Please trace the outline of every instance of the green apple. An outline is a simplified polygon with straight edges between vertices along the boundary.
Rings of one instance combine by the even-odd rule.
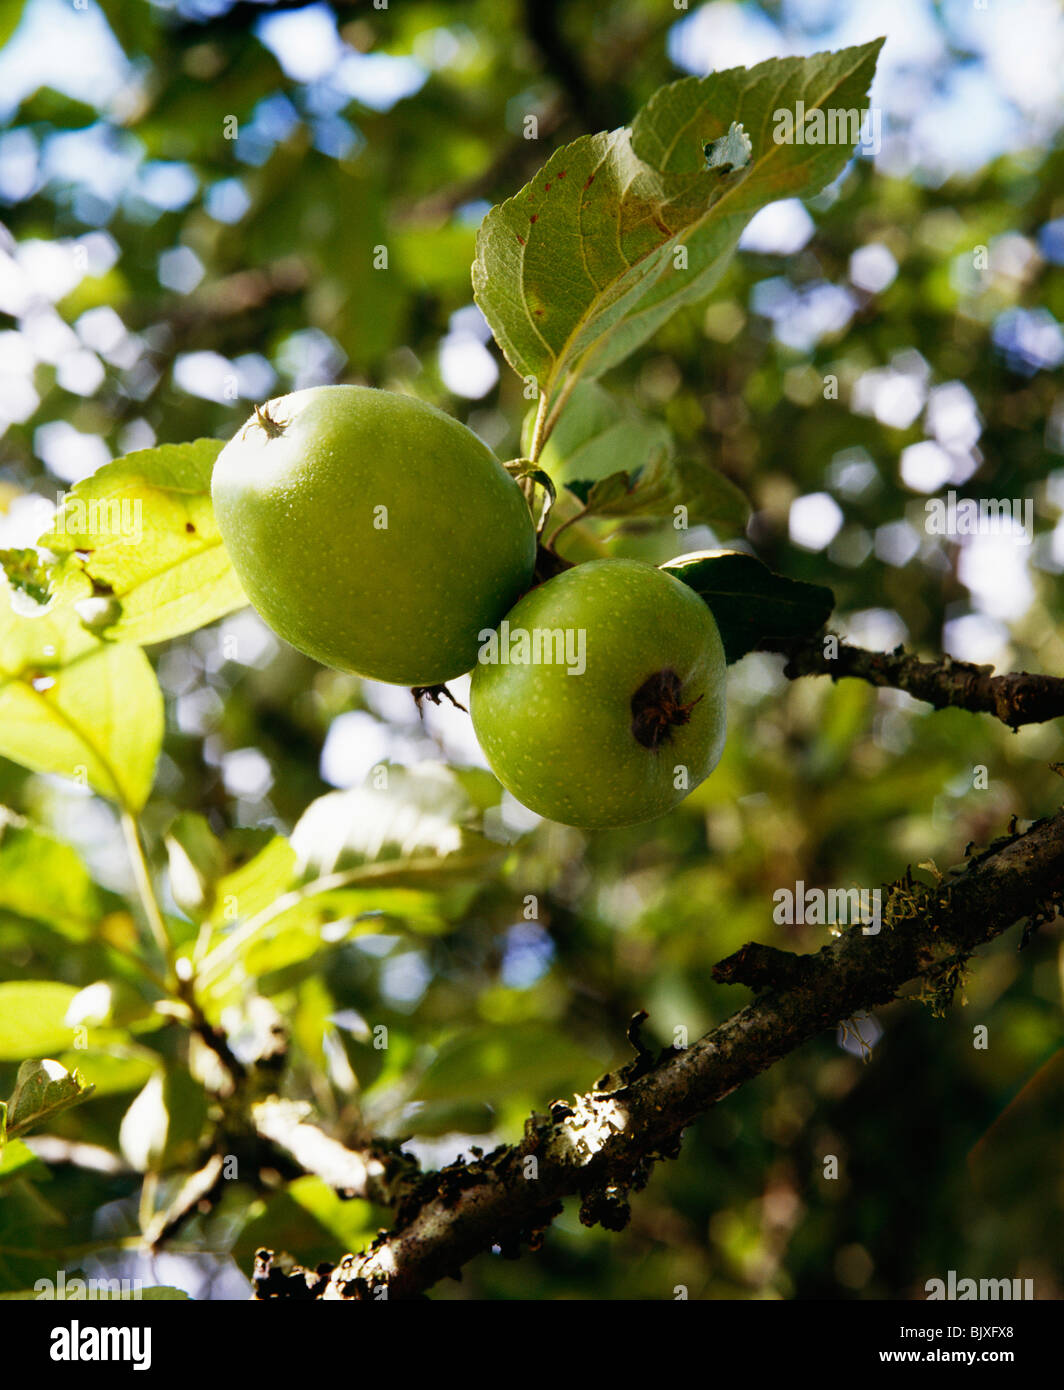
[[[304,389],[269,402],[249,419],[217,457],[211,491],[221,537],[248,597],[265,621],[293,646],[326,665],[384,681],[414,686],[438,685],[469,670],[478,657],[478,632],[497,623],[532,580],[536,543],[533,521],[520,489],[491,452],[469,429],[437,409],[408,396],[365,387],[337,385]]]
[[[657,817],[675,806],[716,767],[724,746],[726,661],[717,626],[708,608],[692,589],[647,562],[604,558],[569,569],[526,594],[494,633],[486,633],[471,685],[471,713],[476,733],[494,774],[521,803],[549,819],[586,828],[626,825]]]

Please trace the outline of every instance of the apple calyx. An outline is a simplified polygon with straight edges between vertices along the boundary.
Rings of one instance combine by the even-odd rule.
[[[687,704],[681,702],[682,684],[677,674],[669,668],[653,673],[637,690],[631,698],[632,722],[632,734],[641,746],[655,750],[670,740],[674,728],[689,723],[692,709],[705,697],[701,694]]]

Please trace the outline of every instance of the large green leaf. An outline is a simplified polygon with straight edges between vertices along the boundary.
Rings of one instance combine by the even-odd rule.
[[[163,733],[163,703],[156,677],[144,653],[136,645],[103,643],[83,628],[70,609],[61,606],[40,617],[24,617],[14,611],[5,585],[0,580],[0,754],[32,770],[75,778],[131,811],[140,810],[149,795]]]
[[[505,851],[477,830],[480,813],[462,780],[443,764],[382,768],[382,783],[326,794],[309,805],[293,831],[290,843],[278,837],[247,865],[219,882],[211,921],[218,927],[200,964],[198,979],[221,998],[229,987],[228,974],[234,966],[249,974],[260,974],[307,960],[351,935],[380,929],[381,918],[430,934],[444,929],[433,890],[477,876]],[[235,911],[237,922],[226,936],[218,936]]]
[[[515,1094],[527,1094],[542,1103],[579,1085],[601,1068],[603,1061],[555,1029],[539,1022],[502,1027],[494,1025],[469,1029],[445,1041],[412,1094],[415,1100],[436,1102],[466,1100],[495,1103]]]
[[[20,24],[25,6],[25,0],[0,0],[0,46],[4,45],[12,36]]]
[[[499,853],[499,847],[478,834],[474,824],[475,812],[465,787],[450,769],[441,764],[422,763],[409,768],[387,767],[385,785],[366,785],[325,795],[309,805],[294,830],[290,841],[302,868],[325,875],[372,864],[375,872],[360,881],[378,886],[393,883],[421,886],[472,871]]]
[[[67,1010],[79,990],[62,982],[33,980],[0,983],[0,1062],[53,1054],[69,1047],[73,1040],[73,1030],[65,1021]]]
[[[535,379],[551,403],[570,374],[598,375],[648,338],[676,309],[705,295],[720,276],[752,214],[774,200],[814,195],[840,172],[852,152],[850,143],[777,143],[774,137],[776,113],[804,103],[805,111],[863,109],[882,39],[837,53],[781,59],[681,81],[658,91],[628,129],[583,136],[554,154],[537,176],[514,197],[491,210],[480,229],[473,269],[474,295],[514,371]],[[744,168],[709,167],[704,147],[726,136],[737,122],[750,138],[753,153]]]
[[[120,1126],[119,1145],[126,1160],[139,1171],[160,1171],[167,1167],[182,1167],[194,1161],[207,1113],[207,1100],[203,1088],[184,1067],[174,1064],[152,1075],[126,1111]]]
[[[83,940],[93,932],[101,913],[97,891],[82,860],[72,847],[0,811],[0,909],[30,920],[45,923],[72,939]]]
[[[216,884],[228,865],[224,847],[212,831],[205,817],[197,813],[185,812],[175,817],[166,836],[171,890],[178,906],[195,920],[208,914],[213,904]]]
[[[207,915],[211,922],[220,925],[240,919],[245,920],[269,906],[294,882],[296,870],[296,853],[283,836],[274,836],[254,856],[218,879],[215,884],[211,911]]]
[[[211,471],[222,441],[201,439],[189,444],[164,445],[131,454],[106,465],[77,485],[65,499],[51,530],[40,537],[39,544],[60,558],[52,586],[60,601],[76,601],[82,618],[110,638],[143,644],[161,641],[203,626],[247,603],[216,528],[210,495]]]
[[[718,625],[728,663],[734,662],[766,639],[812,636],[824,625],[834,606],[834,594],[827,587],[789,579],[772,572],[759,560],[748,553],[724,550],[679,556],[661,567],[694,589],[706,601]]]
[[[94,1038],[89,1048],[60,1053],[56,1060],[69,1070],[77,1070],[87,1083],[92,1086],[97,1097],[139,1090],[162,1065],[159,1055],[146,1048],[127,1042],[96,1045]]]

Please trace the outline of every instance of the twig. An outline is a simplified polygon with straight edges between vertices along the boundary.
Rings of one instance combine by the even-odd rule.
[[[168,967],[172,967],[172,953],[169,939],[152,882],[137,820],[128,810],[122,810],[121,820],[138,892],[153,939]]]
[[[876,653],[835,640],[832,656],[825,653],[826,638],[819,636],[811,639],[764,641],[758,649],[782,654],[787,658],[783,674],[792,679],[809,675],[829,675],[834,681],[847,676],[862,679],[876,686],[899,689],[937,708],[955,707],[978,713],[990,713],[1012,729],[1064,716],[1064,678],[1024,672],[994,675],[992,667],[954,661],[947,656],[935,662],[924,661],[898,647],[890,653]]]
[[[529,458],[532,463],[537,463],[546,439],[545,430],[547,418],[548,397],[546,393],[541,391],[539,396],[536,414],[529,451]]]

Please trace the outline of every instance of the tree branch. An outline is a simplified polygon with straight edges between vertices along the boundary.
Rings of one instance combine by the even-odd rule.
[[[1014,730],[1025,724],[1043,722],[1064,715],[1064,678],[1023,672],[993,675],[993,667],[954,661],[947,656],[936,662],[923,661],[899,647],[889,653],[875,653],[837,640],[837,655],[826,655],[823,635],[809,639],[764,641],[758,649],[783,654],[787,659],[783,672],[790,680],[809,675],[828,675],[835,681],[846,676],[862,679],[876,686],[898,689],[939,709],[953,706],[977,713],[990,713]]]
[[[573,46],[560,31],[559,0],[524,0],[524,22],[526,31],[538,50],[548,70],[556,79],[566,94],[569,104],[583,126],[592,130],[611,125],[612,121],[602,119],[595,105],[594,97],[585,74],[573,50]]]
[[[531,1116],[522,1142],[426,1175],[399,1207],[394,1227],[359,1255],[349,1255],[336,1267],[283,1268],[268,1250],[256,1256],[256,1298],[357,1299],[415,1297],[491,1246],[514,1255],[523,1241],[535,1248],[567,1195],[582,1196],[581,1221],[620,1230],[628,1218],[628,1193],[645,1185],[655,1159],[677,1155],[683,1126],[816,1035],[868,1008],[892,1002],[906,982],[920,980],[923,998],[940,1013],[952,997],[971,951],[1026,916],[1029,928],[1051,919],[1064,897],[1064,808],[1021,834],[1008,834],[968,861],[963,870],[927,885],[907,876],[886,887],[880,932],[866,935],[859,925],[813,955],[800,956],[751,945],[717,967],[721,981],[746,981],[765,992],[687,1050],[666,1049],[652,1062],[638,1040],[638,1017],[630,1034],[638,1049],[637,1059],[570,1103],[555,1102],[549,1116]]]

